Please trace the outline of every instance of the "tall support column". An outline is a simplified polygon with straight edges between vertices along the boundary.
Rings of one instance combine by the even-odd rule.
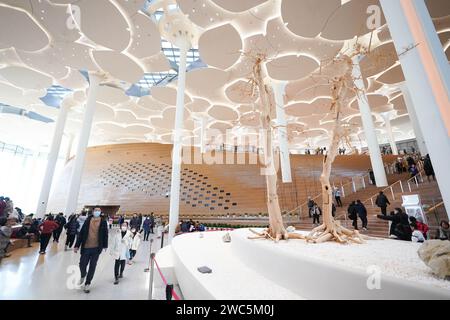
[[[366,95],[366,91],[359,64],[360,59],[360,55],[356,55],[353,59],[353,73],[354,82],[359,92],[357,98],[362,121],[364,132],[370,155],[370,159],[376,182],[377,187],[381,187],[388,186],[387,178],[382,159],[379,144],[377,140],[376,133],[368,100]]]
[[[277,125],[278,139],[280,150],[280,158],[282,175],[282,179],[283,183],[291,183],[292,179],[290,161],[289,147],[288,144],[287,123],[284,108],[284,95],[286,84],[286,82],[277,81],[273,81],[272,86],[274,93],[276,108]]]
[[[388,112],[389,113],[383,113],[382,115],[385,122],[385,127],[388,137],[390,145],[392,152],[393,155],[398,155],[398,150],[395,139],[392,129],[391,124],[391,120],[392,114]]]
[[[423,136],[432,161],[437,180],[448,215],[450,216],[450,170],[448,170],[448,163],[450,156],[449,122],[450,118],[448,114],[450,110],[446,80],[449,76],[448,65],[444,66],[441,62],[445,57],[441,46],[436,46],[437,35],[423,1],[413,0],[409,1],[399,0],[380,0],[381,4],[395,45],[410,94],[414,103],[413,107],[416,113]],[[406,47],[410,49],[405,51]]]
[[[70,160],[71,152],[73,145],[74,140],[74,136],[73,134],[69,134],[68,141],[68,145],[66,150],[65,161],[66,163]]]
[[[90,84],[82,126],[80,133],[71,176],[67,201],[66,203],[65,214],[71,214],[75,212],[77,208],[78,199],[85,158],[86,151],[88,144],[95,110],[97,93],[101,78],[99,75],[94,74],[90,74],[89,77]]]
[[[408,89],[405,83],[400,86],[408,113],[412,126],[415,135],[419,150],[422,156],[428,155],[428,150],[418,121],[415,109],[414,104]]]
[[[178,225],[179,219],[179,207],[180,189],[181,161],[182,143],[184,124],[183,126],[184,118],[184,103],[186,71],[186,57],[188,48],[188,44],[186,43],[180,47],[180,59],[178,75],[177,102],[176,107],[174,141],[172,155],[171,189],[170,194],[169,228],[169,233],[168,242],[170,244],[175,234],[175,231]]]
[[[36,217],[43,217],[46,213],[48,202],[50,192],[54,174],[59,153],[62,139],[67,118],[71,105],[67,101],[69,100],[66,98],[61,104],[59,114],[56,123],[55,129],[49,154],[48,155],[47,164],[43,181],[36,210]]]

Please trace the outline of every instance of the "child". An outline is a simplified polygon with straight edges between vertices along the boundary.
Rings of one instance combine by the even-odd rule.
[[[137,230],[136,228],[132,228],[131,231],[131,244],[129,252],[130,252],[130,258],[128,264],[130,264],[131,265],[133,263],[132,260],[135,256],[140,244],[141,239],[141,235]]]
[[[130,258],[130,250],[132,239],[132,235],[128,228],[128,224],[125,222],[120,225],[120,230],[118,230],[113,239],[112,246],[110,250],[110,254],[114,257],[115,261],[114,272],[115,279],[114,283],[116,286],[119,282],[119,278],[123,278],[123,274],[125,266],[126,260]]]

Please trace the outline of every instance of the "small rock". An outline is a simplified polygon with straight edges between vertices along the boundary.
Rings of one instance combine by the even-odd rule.
[[[231,237],[230,233],[227,232],[222,238],[224,242],[229,243],[227,242],[231,242]]]

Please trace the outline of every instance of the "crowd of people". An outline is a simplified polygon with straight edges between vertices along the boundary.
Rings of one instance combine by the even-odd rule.
[[[193,232],[197,231],[202,232],[206,230],[206,226],[201,223],[197,221],[198,222],[194,222],[191,218],[191,220],[184,220],[180,221],[178,226],[176,230],[176,233],[182,233]]]
[[[76,253],[80,252],[79,266],[81,275],[79,285],[83,287],[84,292],[89,293],[91,283],[93,279],[100,254],[108,249],[108,239],[113,220],[102,212],[100,208],[96,208],[91,211],[84,211],[79,214],[72,214],[66,218],[62,212],[56,215],[48,214],[43,218],[34,218],[32,214],[25,217],[15,234],[15,238],[27,240],[28,247],[32,247],[32,241],[40,241],[39,254],[44,255],[51,239],[58,244],[64,229],[66,234],[64,252],[72,249]],[[123,275],[126,263],[131,266],[142,241],[149,241],[149,236],[154,233],[155,227],[165,224],[161,217],[155,217],[152,212],[150,215],[135,214],[129,221],[122,214],[118,218],[118,230],[112,231],[110,253],[115,260],[114,271],[114,284],[118,284]],[[12,243],[11,238],[13,234],[12,226],[17,225],[17,221],[3,214],[0,218],[0,261],[11,255],[6,252]],[[195,224],[195,228],[201,229],[200,224]]]

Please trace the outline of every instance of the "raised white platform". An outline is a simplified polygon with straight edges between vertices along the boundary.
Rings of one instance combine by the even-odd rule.
[[[242,300],[255,299],[259,300],[270,299],[450,299],[450,282],[436,278],[417,256],[417,250],[420,244],[391,240],[372,240],[362,245],[340,245],[336,243],[309,244],[301,240],[282,241],[278,244],[265,240],[247,240],[250,233],[246,228],[231,232],[232,243],[224,243],[221,238],[226,232],[216,232],[204,233],[202,239],[199,233],[185,234],[174,238],[171,248],[172,252],[174,283],[178,282],[185,299],[235,299]],[[196,268],[207,265],[214,271],[210,274],[201,274]],[[375,285],[379,279],[380,289],[369,289],[367,283]],[[169,273],[170,265],[166,266]]]

